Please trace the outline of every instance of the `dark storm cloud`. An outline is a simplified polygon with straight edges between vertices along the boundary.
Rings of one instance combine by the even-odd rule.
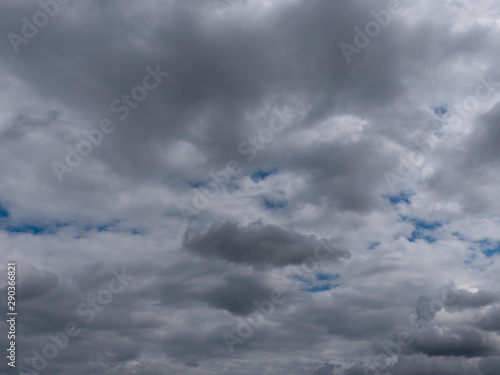
[[[204,232],[200,232],[195,229],[188,229],[184,236],[184,246],[189,250],[209,258],[212,257],[224,259],[231,262],[259,266],[274,266],[299,265],[309,257],[313,257],[317,249],[325,250],[325,245],[315,235],[305,235],[285,229],[275,225],[265,225],[260,222],[256,222],[246,227],[241,226],[234,222],[215,223]],[[326,249],[330,255],[330,259],[335,262],[350,257],[350,253],[346,250],[329,247]]]
[[[416,337],[414,343],[410,346],[417,351],[430,356],[452,356],[475,357],[486,356],[498,352],[499,348],[493,337],[480,330],[471,327],[461,326],[449,326],[447,327],[430,327],[421,334]]]
[[[447,309],[453,310],[461,310],[475,308],[479,308],[483,306],[487,306],[493,304],[498,301],[498,296],[490,291],[484,290],[480,290],[475,293],[465,290],[455,290],[454,293],[454,298],[453,302],[447,305]]]
[[[336,48],[325,48],[353,38],[352,25],[362,25],[368,21],[369,10],[363,14],[364,4],[344,1],[337,5],[327,1],[315,1],[311,4],[285,3],[260,21],[243,21],[252,32],[235,23],[209,22],[201,15],[211,7],[190,2],[166,4],[148,24],[141,26],[129,18],[136,11],[144,18],[151,17],[147,9],[136,8],[126,3],[105,3],[92,6],[83,3],[63,5],[60,13],[16,57],[15,64],[10,65],[12,74],[19,74],[44,96],[54,98],[77,110],[90,126],[96,125],[101,116],[117,118],[110,111],[110,102],[132,89],[142,77],[145,66],[158,63],[172,76],[141,103],[107,140],[109,153],[97,148],[93,156],[117,167],[118,160],[139,175],[151,174],[163,166],[155,151],[162,142],[169,148],[177,140],[186,140],[202,151],[211,155],[212,162],[219,166],[234,157],[238,143],[257,126],[243,120],[253,111],[274,100],[278,93],[289,92],[305,99],[310,110],[303,124],[308,127],[332,114],[347,112],[338,108],[340,101],[363,108],[373,100],[390,101],[401,91],[401,86],[390,65],[385,63],[370,64],[360,77],[356,76]],[[357,187],[341,185],[337,189],[338,200],[347,208],[369,204]],[[67,19],[75,7],[88,15],[72,23]],[[387,48],[394,48],[390,32],[378,36],[379,43],[388,43]],[[370,91],[377,87],[376,97],[359,97],[358,93]],[[386,4],[378,2],[372,6],[382,9]],[[138,42],[146,46],[137,54]],[[13,28],[15,23],[11,21],[3,29]],[[351,158],[337,153],[337,159]],[[349,190],[354,192],[352,197],[345,196]],[[358,61],[363,61],[368,54],[363,54]],[[294,157],[299,161],[308,155]],[[298,32],[308,28],[308,33]],[[64,35],[57,33],[64,28]],[[71,87],[78,87],[77,93]]]
[[[485,330],[492,331],[500,331],[500,307],[498,304],[493,306],[478,317],[476,324],[481,328]]]

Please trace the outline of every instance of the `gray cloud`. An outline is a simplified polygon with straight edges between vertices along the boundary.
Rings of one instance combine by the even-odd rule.
[[[462,326],[455,327],[451,326],[443,329],[437,328],[434,329],[430,328],[425,330],[422,334],[415,338],[415,341],[411,347],[420,352],[429,356],[452,356],[475,357],[487,356],[494,353],[498,352],[498,346],[490,336],[479,330]]]
[[[28,277],[20,282],[18,287],[19,289],[19,298],[29,300],[46,294],[50,292],[56,288],[60,285],[58,276],[54,273],[49,271],[44,272],[39,274],[32,274]]]
[[[316,248],[324,249],[325,245],[313,235],[305,235],[284,229],[274,225],[265,225],[260,222],[256,222],[246,227],[242,227],[233,222],[224,222],[212,225],[206,232],[200,233],[193,229],[188,229],[184,236],[184,247],[203,256],[220,258],[231,262],[259,266],[275,266],[298,265],[304,262],[306,258],[314,256]],[[349,258],[350,254],[347,250],[330,248],[329,253],[333,261]]]

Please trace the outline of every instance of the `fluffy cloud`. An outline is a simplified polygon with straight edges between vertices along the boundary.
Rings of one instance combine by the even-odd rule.
[[[342,249],[335,249],[324,245],[313,235],[304,235],[287,230],[275,225],[264,225],[260,222],[256,222],[244,228],[233,222],[225,222],[212,225],[205,233],[197,233],[195,229],[188,229],[184,236],[184,247],[205,257],[217,257],[235,263],[260,266],[282,267],[288,265],[300,265],[306,258],[314,256],[316,251],[323,250],[332,261],[349,258],[351,253]]]

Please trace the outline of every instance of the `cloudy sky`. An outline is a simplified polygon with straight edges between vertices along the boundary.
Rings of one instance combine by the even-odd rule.
[[[0,192],[1,302],[6,308],[8,260],[17,262],[17,354],[15,370],[3,358],[0,374],[151,375],[175,374],[210,375],[295,374],[299,375],[444,374],[496,375],[500,366],[500,200],[500,73],[499,62],[500,4],[494,0],[153,0],[135,1],[5,0],[0,4]],[[5,321],[0,330],[3,354],[8,343]]]

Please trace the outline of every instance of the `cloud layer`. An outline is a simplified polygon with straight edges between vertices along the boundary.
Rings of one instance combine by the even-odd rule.
[[[498,219],[500,87],[498,40],[500,5],[492,0],[429,1],[231,0],[165,0],[88,2],[51,0],[37,2],[7,0],[1,4],[0,73],[0,244],[3,262],[15,260],[18,268],[17,370],[56,374],[316,374],[496,374],[500,365],[499,274],[500,235]],[[2,268],[0,280],[1,295],[7,295],[7,270]],[[2,363],[0,374],[17,373]],[[2,345],[6,345],[6,325],[1,326]]]

